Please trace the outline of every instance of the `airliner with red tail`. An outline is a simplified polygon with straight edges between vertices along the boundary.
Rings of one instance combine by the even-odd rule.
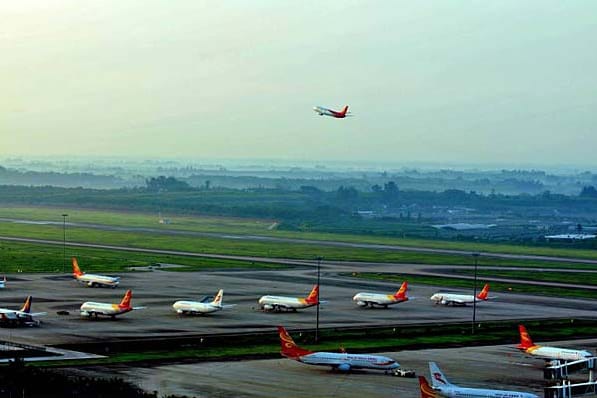
[[[344,118],[349,116],[353,116],[348,111],[348,106],[344,106],[342,110],[340,111],[335,111],[324,107],[318,106],[317,106],[312,109],[321,116],[328,116],[336,118]]]
[[[459,306],[464,306],[468,304],[472,304],[474,302],[486,301],[493,298],[488,296],[489,292],[489,284],[485,284],[482,290],[476,297],[472,295],[455,294],[451,293],[445,293],[439,292],[432,295],[430,299],[437,304]]]
[[[539,398],[537,395],[530,393],[506,390],[499,390],[480,388],[473,388],[461,387],[450,383],[438,366],[433,362],[429,362],[432,384],[430,386],[425,377],[419,375],[419,381],[421,398],[438,398],[440,397],[453,398]]]
[[[31,312],[32,296],[28,296],[26,299],[24,304],[20,310],[4,309],[0,309],[0,324],[17,325],[37,326],[40,322],[34,318],[48,314],[46,312],[34,313]]]
[[[73,276],[77,281],[85,284],[90,287],[99,287],[103,286],[115,288],[119,285],[120,279],[119,277],[114,277],[99,275],[91,274],[87,274],[81,271],[77,260],[74,256],[72,259]]]
[[[319,285],[315,285],[312,289],[309,295],[305,298],[300,298],[280,296],[273,296],[267,295],[260,298],[258,302],[261,309],[265,311],[297,311],[295,310],[311,307],[317,305],[319,301]]]
[[[398,368],[400,365],[394,360],[390,358],[382,356],[366,354],[352,354],[344,352],[337,353],[331,352],[314,352],[298,347],[283,326],[278,326],[278,330],[281,344],[281,355],[288,358],[310,365],[329,366],[334,369],[346,372],[355,369],[369,369],[382,370],[386,372]]]
[[[520,343],[517,348],[527,354],[548,360],[556,359],[566,361],[574,361],[595,356],[586,350],[578,350],[544,346],[538,345],[533,342],[524,325],[519,325]]]
[[[357,305],[364,307],[370,306],[372,308],[376,306],[386,308],[390,305],[401,303],[410,300],[407,296],[408,282],[404,281],[401,286],[399,290],[394,294],[385,294],[369,293],[365,292],[357,293],[353,298]]]
[[[135,310],[143,309],[146,307],[132,307],[131,303],[132,295],[132,290],[127,290],[123,298],[119,304],[114,304],[94,302],[86,302],[81,305],[80,310],[81,316],[90,317],[95,316],[96,318],[99,316],[109,316],[114,319],[116,316]]]

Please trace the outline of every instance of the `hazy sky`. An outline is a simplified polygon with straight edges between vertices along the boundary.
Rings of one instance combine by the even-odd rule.
[[[117,155],[210,158],[255,158],[457,162],[597,164],[597,1],[502,0],[498,1],[304,1],[206,1],[194,0],[132,1],[31,0],[0,2],[0,155]],[[348,103],[356,117],[343,120],[320,117],[310,110],[315,104],[338,108]]]

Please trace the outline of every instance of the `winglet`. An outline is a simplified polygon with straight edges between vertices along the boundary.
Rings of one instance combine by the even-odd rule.
[[[399,290],[394,294],[394,297],[397,299],[404,300],[408,300],[407,294],[408,286],[408,282],[406,281],[404,281],[401,286]]]
[[[281,355],[290,358],[295,359],[301,356],[311,354],[312,352],[308,350],[298,347],[293,340],[286,330],[283,326],[277,326],[280,340],[281,348]]]
[[[429,384],[427,380],[424,376],[418,376],[420,388],[421,396],[421,398],[437,398],[438,396],[437,394],[432,388]]]
[[[72,257],[72,261],[73,275],[75,278],[84,274],[81,270],[78,264],[76,257]]]
[[[32,296],[28,296],[26,299],[24,304],[20,311],[26,313],[30,313],[32,300]]]
[[[478,299],[483,300],[487,300],[489,292],[489,284],[485,284],[482,290],[477,296]]]
[[[516,347],[521,350],[525,350],[534,346],[535,346],[525,326],[523,325],[519,325],[520,344]]]
[[[314,285],[310,293],[305,300],[308,304],[317,304],[319,300],[319,285]]]
[[[132,292],[131,290],[127,290],[124,296],[119,305],[120,308],[130,308],[131,306]]]

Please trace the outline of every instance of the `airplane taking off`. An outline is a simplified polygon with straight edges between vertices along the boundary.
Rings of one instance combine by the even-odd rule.
[[[348,110],[348,106],[344,106],[344,108],[340,111],[335,111],[324,107],[318,106],[317,106],[312,109],[321,116],[328,116],[336,118],[343,118],[347,117],[352,116]]]
[[[477,302],[482,301],[486,301],[492,297],[488,297],[489,289],[489,284],[485,284],[482,290],[476,297],[476,300],[473,295],[469,295],[446,293],[441,293],[441,292],[433,294],[430,299],[437,304],[459,306],[464,306],[467,304],[471,304],[475,301]]]
[[[577,350],[554,347],[543,346],[534,344],[524,325],[519,325],[520,343],[517,348],[527,354],[548,360],[556,359],[566,361],[574,361],[595,356],[586,350]]]
[[[472,398],[539,398],[536,394],[513,391],[460,387],[449,382],[445,376],[434,362],[429,362],[430,373],[431,373],[432,386],[430,386],[424,376],[419,376],[419,381],[421,394],[421,398],[436,398],[440,397],[455,398],[469,397]]]
[[[212,302],[208,301],[211,297],[208,297],[203,300],[199,302],[195,301],[176,301],[173,305],[173,309],[179,314],[186,314],[193,315],[210,313],[220,311],[227,308],[231,308],[235,306],[234,304],[230,305],[222,305],[223,295],[223,291],[224,290],[220,289],[215,297]]]
[[[286,310],[297,311],[295,310],[311,307],[317,305],[319,300],[319,285],[315,285],[308,296],[305,298],[299,298],[279,296],[271,296],[267,295],[260,298],[258,302],[261,309],[265,311],[279,311]]]
[[[101,315],[106,316],[110,316],[113,320],[118,315],[126,313],[135,310],[145,309],[145,307],[131,307],[132,292],[131,290],[127,290],[123,298],[119,304],[115,304],[92,302],[86,302],[81,305],[80,310],[81,316],[90,317],[95,316],[96,318]]]
[[[298,347],[283,326],[278,326],[278,330],[281,344],[281,355],[288,358],[310,365],[327,366],[342,371],[347,372],[353,369],[369,369],[382,370],[386,372],[398,368],[400,365],[394,360],[390,358],[382,356],[366,354],[351,354],[344,352],[339,353],[327,352],[314,352]]]
[[[408,301],[407,293],[408,285],[407,281],[404,281],[401,286],[399,290],[394,294],[383,294],[369,293],[365,292],[357,293],[353,298],[357,305],[364,307],[370,306],[372,308],[376,306],[379,306],[384,308],[388,308],[388,305],[391,305],[403,302]]]
[[[39,325],[39,320],[33,318],[41,316],[48,314],[46,312],[32,313],[31,310],[32,296],[28,296],[26,299],[24,304],[20,310],[0,309],[0,323],[5,324],[15,325],[20,324],[30,326],[34,326]]]
[[[74,256],[72,259],[73,275],[76,280],[82,283],[86,284],[90,287],[103,286],[115,288],[119,285],[120,279],[119,277],[112,277],[100,275],[91,274],[87,274],[81,271],[76,258]]]

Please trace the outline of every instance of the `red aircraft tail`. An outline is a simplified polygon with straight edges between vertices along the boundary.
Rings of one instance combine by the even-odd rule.
[[[341,112],[340,112],[344,117],[347,113],[348,111],[348,106],[344,106]]]
[[[307,355],[312,353],[311,351],[298,347],[293,340],[286,330],[283,326],[278,326],[278,329],[281,346],[281,355],[290,358],[294,359],[304,355]]]
[[[487,300],[489,291],[489,284],[485,284],[482,290],[477,296],[478,299],[483,300]]]
[[[25,313],[29,313],[31,310],[32,296],[28,296],[26,299],[24,304],[20,311]]]
[[[404,281],[401,286],[400,288],[394,295],[395,298],[401,300],[408,300],[407,294],[408,286],[408,282],[406,281]]]
[[[73,272],[73,276],[76,277],[80,276],[84,274],[79,267],[77,259],[74,257],[72,257],[72,264]]]
[[[419,381],[421,396],[421,398],[436,398],[439,396],[438,395],[429,384],[425,377],[424,376],[420,376],[418,377]]]
[[[310,293],[305,300],[308,304],[317,304],[319,300],[319,285],[314,285]]]
[[[524,325],[519,325],[520,343],[517,347],[517,348],[521,350],[525,350],[535,345],[533,342]]]
[[[120,308],[130,308],[131,306],[132,292],[131,290],[127,290],[124,296],[119,305]]]

